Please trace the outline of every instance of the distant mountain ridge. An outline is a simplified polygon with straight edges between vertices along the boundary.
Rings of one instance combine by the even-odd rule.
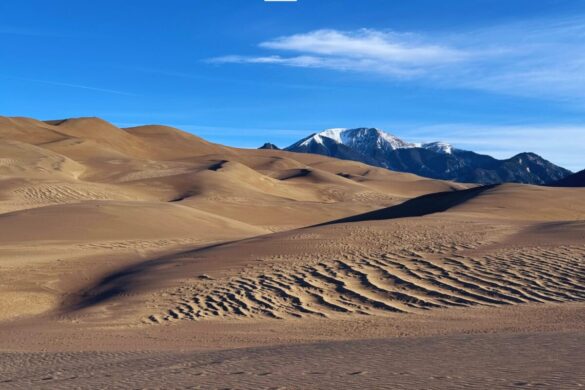
[[[583,170],[578,172],[559,180],[549,183],[550,186],[559,187],[585,187],[585,170]]]
[[[521,153],[508,159],[500,160],[470,151],[458,149],[445,142],[417,143],[410,143],[377,128],[359,128],[351,129],[335,128],[312,134],[283,149],[287,151],[325,155],[342,159],[359,161],[372,165],[397,171],[411,173],[431,178],[485,184],[493,184],[505,182],[513,182],[531,184],[545,184],[567,177],[572,172],[548,161],[533,153]]]

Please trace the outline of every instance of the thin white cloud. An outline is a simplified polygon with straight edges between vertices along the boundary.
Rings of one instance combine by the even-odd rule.
[[[54,81],[44,80],[25,78],[14,78],[16,79],[31,82],[44,84],[64,87],[80,89],[88,90],[93,91],[104,93],[120,95],[129,96],[136,96],[136,95],[128,92],[117,90],[96,87],[84,85],[67,83]]]
[[[320,30],[307,33],[278,38],[259,44],[261,48],[300,53],[293,56],[285,56],[278,54],[266,56],[253,56],[231,55],[209,59],[210,62],[221,63],[274,64],[294,67],[331,69],[341,71],[355,71],[379,73],[401,78],[419,75],[428,69],[462,61],[473,55],[450,47],[422,42],[419,37],[412,34],[400,34],[392,32],[384,32],[368,29],[363,29],[355,32],[345,32],[333,30]]]
[[[351,59],[340,57],[323,57],[307,55],[291,57],[276,56],[258,57],[234,56],[219,57],[210,60],[215,63],[230,63],[253,64],[273,64],[304,68],[314,68],[331,69],[341,71],[356,71],[369,72],[374,71],[401,78],[412,77],[421,72],[421,70],[415,67],[405,67],[390,63],[384,63],[368,58],[363,58]]]
[[[465,58],[468,54],[453,48],[421,42],[412,34],[400,34],[392,32],[383,32],[370,29],[363,29],[356,32],[345,32],[333,30],[320,30],[303,34],[298,34],[286,37],[282,37],[259,44],[264,48],[299,52],[323,56],[329,56],[345,58],[370,59],[378,59],[388,62],[410,64],[455,62]]]
[[[585,20],[582,16],[565,20],[537,21],[518,23],[453,34],[436,34],[432,36],[410,33],[400,33],[367,29],[355,31],[320,30],[277,38],[260,43],[259,48],[272,53],[257,55],[231,55],[210,59],[216,63],[264,64],[306,68],[315,68],[376,74],[387,78],[416,81],[439,87],[473,89],[491,92],[568,101],[581,105],[585,104]]]

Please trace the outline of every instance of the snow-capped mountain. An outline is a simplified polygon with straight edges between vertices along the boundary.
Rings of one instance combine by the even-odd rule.
[[[415,148],[419,147],[439,152],[451,154],[453,146],[443,142],[434,142],[422,144],[412,143],[406,142],[399,138],[382,130],[375,128],[357,128],[353,129],[337,128],[325,130],[321,132],[313,134],[286,149],[295,148],[311,148],[315,144],[324,145],[329,142],[323,139],[328,139],[368,155],[372,155],[380,151],[391,151],[399,149]]]
[[[377,128],[357,128],[353,129],[335,128],[313,134],[284,149],[288,151],[318,154],[344,159],[359,161],[371,165],[398,171],[414,173],[419,175],[433,178],[487,184],[506,182],[516,182],[534,184],[543,184],[564,178],[572,172],[555,165],[532,153],[523,153],[506,160],[498,160],[489,156],[454,148],[452,145],[441,141],[425,143],[410,143]]]

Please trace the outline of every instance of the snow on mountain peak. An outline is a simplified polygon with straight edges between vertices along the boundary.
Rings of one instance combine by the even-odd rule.
[[[453,146],[444,142],[416,143],[408,143],[397,137],[380,129],[374,128],[355,128],[351,129],[345,128],[331,128],[312,135],[303,140],[299,146],[307,146],[313,142],[317,143],[321,145],[325,145],[324,137],[335,142],[363,152],[375,150],[390,150],[414,148],[424,148],[438,153],[453,154]]]
[[[396,137],[382,130],[375,128],[357,128],[353,129],[341,128],[331,128],[315,134],[304,141],[301,145],[307,145],[313,141],[323,145],[323,137],[329,138],[337,143],[352,147],[357,147],[361,145],[375,143],[378,148],[389,148],[393,150],[401,148],[405,148],[414,147],[414,144],[407,143]]]
[[[425,143],[420,146],[420,147],[440,153],[451,154],[453,153],[453,149],[454,149],[452,145],[441,141],[436,141],[438,142]]]
[[[321,136],[329,138],[334,140],[339,143],[343,143],[342,138],[342,133],[349,129],[343,128],[330,128],[332,129],[327,129],[317,134],[317,136]]]

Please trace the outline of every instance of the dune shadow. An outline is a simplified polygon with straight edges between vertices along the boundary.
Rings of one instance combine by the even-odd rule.
[[[217,171],[223,168],[229,161],[227,160],[221,160],[210,165],[207,169],[213,171]]]
[[[331,221],[313,226],[323,226],[342,223],[382,220],[423,216],[446,211],[450,209],[466,202],[486,191],[496,187],[498,185],[487,185],[464,190],[442,192],[429,194],[408,200],[398,205]]]
[[[148,287],[153,282],[160,281],[164,281],[164,273],[168,270],[180,265],[187,261],[181,256],[193,256],[204,251],[214,248],[223,246],[238,241],[229,241],[170,254],[141,262],[137,264],[131,265],[109,274],[96,282],[80,291],[71,295],[62,302],[60,309],[62,313],[72,312],[85,309],[106,302],[110,300]]]
[[[284,181],[293,179],[298,178],[305,177],[311,174],[312,172],[311,170],[304,168],[300,168],[302,169],[294,169],[284,172],[284,174],[275,178],[279,179],[278,180]]]

